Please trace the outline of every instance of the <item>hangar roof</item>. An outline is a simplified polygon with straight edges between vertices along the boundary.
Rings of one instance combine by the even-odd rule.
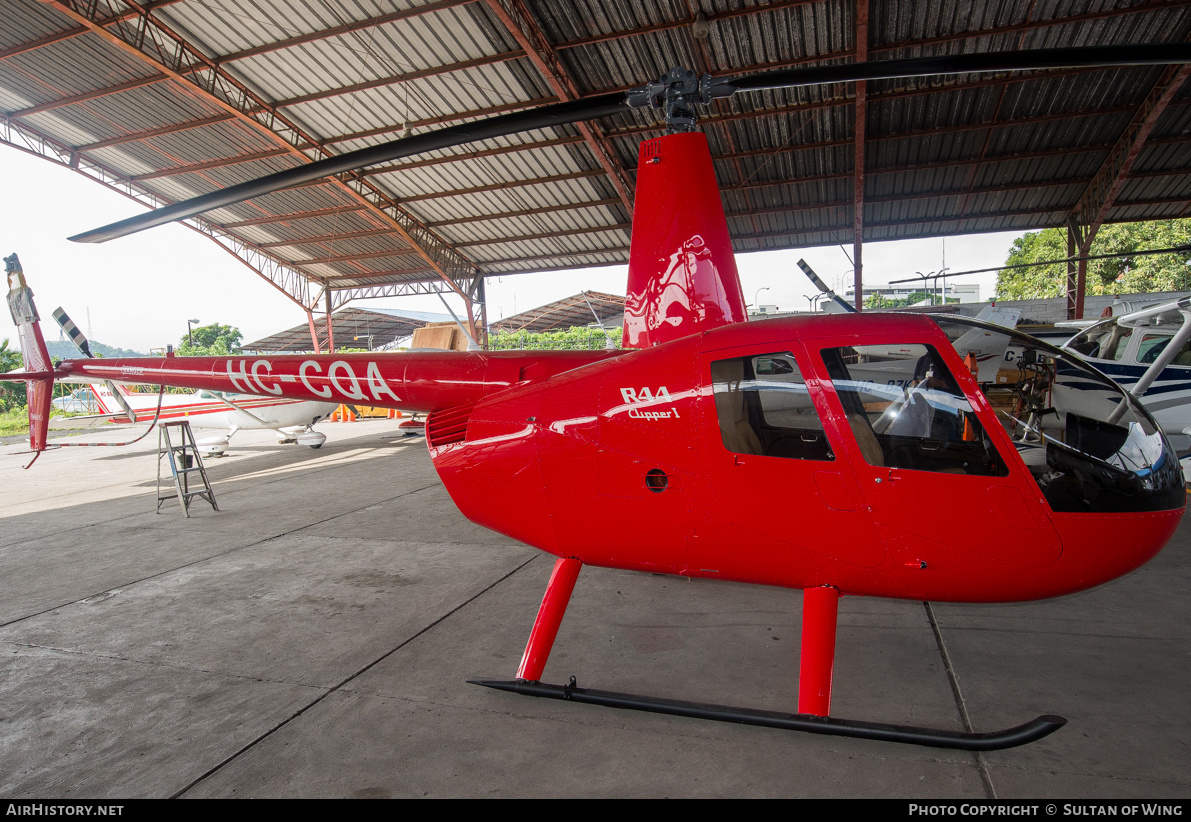
[[[625,300],[623,296],[585,290],[579,294],[566,298],[490,323],[491,329],[509,333],[522,332],[541,332],[567,329],[578,326],[592,325],[598,320],[604,326],[617,327],[623,321]]]
[[[450,322],[452,318],[446,314],[371,307],[346,307],[334,312],[331,325],[338,350],[349,348],[381,349],[402,338],[411,336],[416,329],[432,323]],[[312,339],[309,325],[299,325],[243,345],[243,351],[265,353],[296,353],[312,351]],[[329,348],[326,317],[318,317],[313,320],[321,348]]]
[[[1191,5],[1181,0],[906,0],[872,3],[862,0],[254,0],[6,0],[0,36],[0,140],[70,166],[147,203],[173,202],[288,167],[443,125],[637,86],[680,64],[718,77],[815,63],[1087,45],[1185,41],[1191,33]],[[869,240],[1060,226],[1089,207],[1107,222],[1180,217],[1191,199],[1191,99],[1184,70],[1144,67],[969,75],[821,86],[717,99],[702,116],[738,252],[850,242],[859,230]],[[354,298],[452,290],[478,298],[483,275],[625,263],[638,142],[661,133],[655,113],[637,109],[587,126],[560,126],[455,148],[290,189],[218,210],[192,222],[308,308],[329,291],[336,306]],[[692,23],[698,13],[708,24],[705,38]]]

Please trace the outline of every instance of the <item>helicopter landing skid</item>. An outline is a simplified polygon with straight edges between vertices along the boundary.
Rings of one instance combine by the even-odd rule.
[[[1066,724],[1067,719],[1054,715],[1044,715],[1018,726],[994,732],[964,732],[867,722],[806,714],[766,711],[651,697],[577,687],[573,676],[568,685],[563,686],[521,679],[503,680],[484,678],[470,678],[468,683],[529,696],[557,699],[604,706],[830,735],[896,742],[934,747],[976,751],[997,750],[1019,746],[1041,739]]]

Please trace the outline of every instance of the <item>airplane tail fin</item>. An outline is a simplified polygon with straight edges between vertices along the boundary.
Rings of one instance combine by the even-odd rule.
[[[640,144],[623,337],[624,348],[645,348],[747,319],[743,294],[707,140],[701,132],[685,132],[663,136]]]
[[[26,384],[31,450],[38,453],[46,449],[54,373],[54,368],[38,323],[39,319],[33,300],[33,294],[26,284],[18,256],[14,253],[4,259],[9,287],[7,299],[13,322],[17,326],[25,371],[1,375],[4,379],[24,379]]]

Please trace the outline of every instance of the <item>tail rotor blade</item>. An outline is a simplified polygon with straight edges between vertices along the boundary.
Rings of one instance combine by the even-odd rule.
[[[75,346],[83,355],[89,358],[95,357],[90,350],[88,339],[60,306],[51,313],[53,318]]]
[[[60,306],[51,315],[81,353],[88,358],[95,358],[89,347],[89,342],[86,337]],[[131,423],[137,423],[137,417],[135,412],[128,403],[113,381],[106,380],[105,384],[111,392],[117,403],[122,409]]]
[[[54,368],[40,329],[38,313],[34,303],[32,290],[27,286],[18,255],[14,253],[4,259],[9,288],[7,300],[13,322],[17,326],[24,369],[16,378],[25,380],[29,423],[30,449],[38,454],[47,448],[48,424],[51,410]]]

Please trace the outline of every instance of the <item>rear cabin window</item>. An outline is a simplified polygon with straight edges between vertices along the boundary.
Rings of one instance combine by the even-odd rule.
[[[1142,364],[1151,364],[1157,361],[1173,338],[1173,334],[1145,334],[1142,339],[1138,353],[1138,362]],[[1171,359],[1168,364],[1185,367],[1191,364],[1191,341],[1187,341]]]
[[[793,459],[829,461],[834,457],[800,371],[791,353],[783,352],[715,361],[710,366],[717,415],[724,446],[734,453]]]
[[[864,460],[874,466],[949,473],[1000,476],[1009,474],[1006,466],[977,419],[969,403],[932,345],[898,345],[894,346],[861,346],[827,349],[821,353]]]

